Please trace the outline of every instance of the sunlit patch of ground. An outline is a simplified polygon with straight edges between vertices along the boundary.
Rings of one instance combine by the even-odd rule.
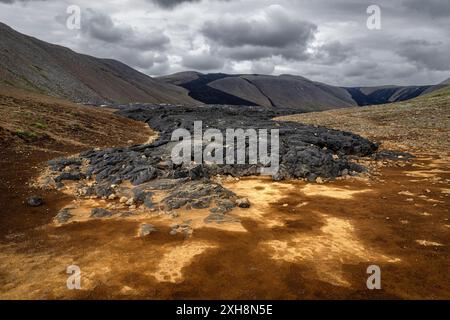
[[[22,252],[16,248],[11,248],[7,246],[0,246],[0,261],[2,262],[1,279],[1,286],[0,297],[3,299],[22,299],[26,297],[37,299],[57,297],[68,294],[67,281],[68,274],[66,272],[67,267],[74,264],[74,257],[68,252],[64,255],[59,254],[57,255],[51,252],[42,253],[38,252]],[[84,270],[83,277],[83,290],[88,290],[92,289],[89,273]],[[103,274],[104,269],[97,269],[98,274]],[[94,279],[98,280],[94,275]]]
[[[449,173],[449,171],[445,171],[437,169],[432,169],[430,170],[421,170],[410,172],[409,171],[406,175],[411,177],[428,178],[438,178],[440,174]]]
[[[271,204],[275,203],[284,197],[288,193],[294,190],[295,186],[284,183],[273,182],[270,178],[259,177],[257,178],[247,178],[231,182],[224,182],[223,186],[231,190],[240,196],[248,198],[252,205],[250,208],[245,210],[237,208],[234,212],[238,217],[256,220],[260,223],[268,227],[284,226],[284,220],[276,215],[272,214],[268,218],[267,214],[270,210]]]
[[[264,247],[269,248],[270,255],[274,259],[297,263],[305,262],[312,265],[316,272],[315,278],[319,276],[322,280],[338,286],[350,286],[350,284],[345,278],[342,272],[341,265],[344,263],[357,263],[364,262],[376,264],[382,262],[399,262],[401,259],[389,257],[364,245],[356,235],[352,223],[348,220],[327,216],[329,215],[319,214],[324,221],[324,225],[320,230],[319,234],[300,233],[286,240],[274,240],[263,243]]]
[[[177,210],[176,212],[169,212],[162,210],[151,210],[142,205],[135,209],[131,209],[127,206],[118,204],[111,208],[111,201],[102,199],[77,199],[63,209],[69,209],[73,216],[67,223],[60,223],[54,219],[53,223],[56,227],[63,226],[68,224],[88,222],[94,219],[105,221],[124,221],[122,220],[152,224],[156,224],[168,227],[176,225],[188,224],[190,229],[194,231],[205,227],[227,231],[238,232],[248,232],[239,221],[226,221],[218,223],[212,222],[206,222],[205,219],[210,213],[208,209]],[[113,215],[109,217],[97,218],[91,218],[91,211],[96,208],[101,208],[112,209]],[[139,229],[135,234],[139,235]]]
[[[176,245],[166,249],[167,251],[161,258],[156,270],[149,274],[153,276],[160,282],[171,282],[176,283],[183,280],[183,269],[191,263],[195,257],[204,253],[207,249],[214,248],[215,246],[199,241],[193,241],[180,245]]]
[[[167,212],[153,212],[136,208],[134,215],[123,217],[119,215],[103,219],[90,219],[90,209],[109,205],[112,201],[99,199],[77,199],[66,206],[73,208],[74,221],[60,225],[53,222],[41,227],[44,237],[36,243],[23,242],[20,246],[2,247],[0,252],[0,278],[2,287],[0,298],[46,298],[133,297],[158,298],[164,291],[164,297],[170,297],[170,292],[177,292],[177,287],[182,285],[182,297],[214,297],[214,284],[217,279],[204,277],[217,271],[243,280],[234,282],[229,297],[239,297],[239,292],[244,292],[251,275],[242,272],[262,265],[269,280],[271,274],[274,280],[272,296],[283,297],[283,292],[291,297],[301,298],[302,287],[283,287],[285,277],[301,277],[311,289],[317,281],[335,288],[327,293],[319,290],[321,296],[331,296],[342,291],[355,292],[357,286],[365,288],[366,268],[373,264],[382,266],[384,286],[390,288],[390,294],[400,297],[421,297],[434,290],[434,281],[441,281],[443,257],[448,250],[448,243],[445,239],[449,224],[444,211],[448,196],[442,183],[428,180],[424,183],[410,183],[402,167],[384,172],[387,182],[375,185],[372,181],[337,181],[324,184],[310,184],[303,181],[274,182],[265,178],[228,179],[223,185],[242,197],[249,197],[251,209],[234,209],[230,214],[241,222],[217,223],[205,223],[209,210],[176,210],[177,216]],[[73,292],[66,289],[67,265],[78,264],[82,271],[82,290]],[[187,239],[183,234],[169,235],[172,225],[187,222],[194,232]],[[432,278],[408,284],[415,271],[428,269]],[[139,236],[140,226],[144,223],[154,225],[157,231],[144,237]],[[266,297],[265,291],[256,291],[258,297]],[[444,288],[440,288],[435,294],[443,297]],[[426,199],[434,199],[439,202],[430,202]],[[403,201],[410,198],[414,201]]]
[[[440,247],[438,246],[443,246],[443,244],[436,242],[425,240],[416,240],[417,243],[423,246],[427,246],[425,247],[431,246],[435,246]]]
[[[304,186],[301,190],[301,192],[310,197],[317,196],[329,197],[339,199],[351,199],[357,194],[369,192],[372,190],[370,189],[355,190],[344,188],[339,188],[328,185],[310,184]]]

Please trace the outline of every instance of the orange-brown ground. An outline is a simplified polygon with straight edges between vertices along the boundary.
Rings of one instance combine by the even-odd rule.
[[[57,211],[75,199],[55,192],[45,193],[46,206],[29,209],[22,203],[28,194],[41,193],[25,184],[37,176],[44,160],[55,157],[57,152],[49,150],[53,143],[40,150],[38,142],[14,141],[2,157],[0,205],[0,298],[59,299],[63,298],[176,299],[301,299],[386,298],[423,299],[450,298],[449,255],[449,223],[448,219],[450,166],[448,155],[440,149],[423,147],[414,151],[419,157],[407,165],[380,166],[371,178],[343,180],[322,184],[311,184],[301,181],[273,182],[263,178],[224,179],[223,184],[238,194],[249,198],[253,205],[249,210],[238,209],[233,212],[242,222],[221,225],[204,225],[202,221],[206,211],[179,211],[180,217],[172,220],[165,215],[150,214],[128,219],[89,220],[58,226],[51,221]],[[93,128],[97,128],[79,148],[69,143],[56,150],[66,154],[72,154],[92,146],[112,145],[130,140],[142,142],[152,134],[140,124],[116,117],[107,111],[98,110],[103,116],[93,118]],[[367,267],[373,264],[380,265],[382,272],[382,291],[370,291],[366,289]],[[82,270],[81,290],[68,290],[66,286],[66,267],[72,264],[78,265]],[[191,219],[194,232],[190,238],[169,235],[170,225]],[[367,135],[373,125],[373,139],[408,146],[408,142],[389,135],[377,136],[378,125],[375,121],[360,134]],[[144,222],[154,224],[159,231],[144,238],[138,236],[139,226]],[[437,139],[448,134],[448,127],[444,127],[445,132],[423,127]],[[78,112],[95,112],[85,106],[65,116],[78,118]],[[36,98],[30,99],[35,108],[51,109],[46,102],[33,103]],[[325,121],[334,115],[325,113],[316,116],[316,121]],[[1,96],[0,110],[7,108],[3,92]],[[20,96],[17,105],[25,105],[28,100]],[[103,131],[108,129],[108,140],[102,138]],[[126,131],[119,128],[126,123]],[[115,140],[120,132],[122,140]],[[102,144],[97,145],[96,136]]]

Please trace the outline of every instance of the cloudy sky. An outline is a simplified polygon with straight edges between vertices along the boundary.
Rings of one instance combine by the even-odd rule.
[[[450,76],[450,0],[280,0],[276,1],[260,0],[107,0],[94,2],[90,0],[0,0],[0,21],[21,32],[49,42],[66,46],[76,51],[100,57],[118,59],[145,73],[153,76],[188,70],[207,72],[283,74],[294,74],[335,85],[350,86],[395,84],[404,85],[439,83]],[[67,7],[76,4],[81,10],[81,29],[67,29]],[[370,30],[367,26],[369,4],[381,7],[381,30]]]

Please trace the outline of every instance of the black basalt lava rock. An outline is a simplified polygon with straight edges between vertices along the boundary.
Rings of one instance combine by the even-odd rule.
[[[69,209],[66,208],[62,210],[55,216],[55,220],[60,223],[65,223],[73,217],[73,215],[71,214]]]
[[[387,160],[402,161],[406,161],[410,160],[414,158],[414,156],[408,153],[397,151],[385,150],[372,154],[372,158],[376,160]]]
[[[79,172],[64,172],[55,178],[55,182],[58,182],[56,183],[66,180],[77,181],[85,178],[85,175]]]
[[[106,210],[102,208],[95,208],[91,210],[91,217],[96,218],[101,218],[110,217],[113,215],[111,211]]]
[[[216,105],[192,107],[174,106],[140,105],[121,106],[118,113],[136,120],[145,121],[154,129],[159,131],[160,135],[157,141],[146,149],[151,154],[161,158],[170,156],[170,150],[167,145],[171,143],[171,137],[173,130],[183,128],[194,134],[194,121],[203,121],[203,130],[214,128],[223,132],[225,137],[226,129],[266,129],[270,132],[271,128],[280,130],[280,157],[281,171],[276,175],[276,179],[306,178],[312,176],[328,178],[335,178],[345,169],[350,170],[350,161],[345,158],[349,156],[367,156],[372,154],[379,148],[376,144],[355,134],[291,122],[277,122],[271,119],[277,115],[292,113],[291,110],[276,110],[260,107],[230,106],[217,106]],[[254,165],[208,165],[202,164],[187,173],[188,168],[178,168],[171,172],[172,177],[197,179],[217,174],[227,174],[238,177],[258,174],[260,166]],[[334,159],[332,155],[338,155],[339,159]],[[158,146],[165,146],[162,150]]]
[[[227,201],[235,202],[236,195],[219,185],[211,182],[210,178],[217,175],[230,175],[236,177],[258,175],[263,167],[263,164],[234,164],[194,163],[194,156],[191,163],[176,166],[171,160],[171,151],[176,142],[170,141],[174,129],[184,129],[194,136],[194,121],[202,121],[203,131],[213,128],[219,130],[225,138],[227,129],[260,130],[268,130],[267,141],[270,141],[270,130],[279,129],[279,171],[272,176],[274,180],[305,178],[310,181],[315,181],[318,177],[333,179],[345,172],[363,172],[365,168],[351,161],[355,158],[374,155],[378,148],[376,144],[355,134],[292,122],[279,122],[272,120],[276,116],[293,113],[293,110],[258,107],[209,105],[192,107],[166,105],[132,104],[117,106],[118,114],[137,120],[147,122],[150,127],[160,133],[157,139],[154,143],[125,147],[89,150],[81,153],[77,158],[62,158],[49,161],[49,167],[58,175],[54,181],[95,179],[96,183],[92,188],[92,194],[104,198],[114,194],[114,186],[129,181],[136,189],[135,200],[149,208],[155,207],[151,194],[151,190],[167,190],[168,196],[161,202],[169,211],[185,207],[197,209],[207,208],[215,204],[214,218],[233,209]],[[111,212],[95,211],[91,216],[96,217],[110,216]],[[250,148],[248,140],[245,145],[246,151]],[[209,142],[203,141],[203,148]]]
[[[43,199],[41,197],[37,196],[32,196],[27,199],[27,204],[32,207],[38,207],[43,205],[44,203]]]

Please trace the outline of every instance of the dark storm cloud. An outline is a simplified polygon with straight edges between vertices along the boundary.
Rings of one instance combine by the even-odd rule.
[[[421,0],[403,0],[402,5],[406,8],[415,11],[420,14],[427,14],[434,18],[450,17],[450,0],[429,0],[425,1]]]
[[[87,9],[85,14],[83,15],[82,28],[83,32],[87,34],[92,38],[100,40],[111,43],[116,43],[121,41],[126,38],[127,34],[131,31],[130,27],[123,26],[121,27],[115,25],[110,17],[105,14],[95,11],[91,9]]]
[[[263,47],[247,45],[242,46],[230,48],[226,47],[215,48],[216,52],[220,55],[224,57],[232,59],[238,61],[252,61],[277,56],[283,57],[285,59],[290,60],[294,60],[303,61],[309,59],[310,55],[305,52],[305,47],[301,47],[293,46],[285,48],[279,48]]]
[[[170,39],[161,31],[155,31],[145,34],[139,34],[130,26],[126,24],[116,25],[108,15],[87,8],[83,16],[82,25],[82,31],[90,37],[96,39],[109,43],[118,44],[127,47],[140,50],[162,50],[170,43]]]
[[[152,29],[142,32],[127,23],[113,20],[108,14],[92,9],[83,9],[81,19],[81,27],[79,47],[81,51],[96,56],[115,59],[123,62],[143,72],[150,74],[159,74],[169,70],[170,66],[166,52],[170,47],[170,39],[162,30]],[[58,16],[57,19],[60,23],[65,21]]]
[[[244,46],[229,48],[217,48],[217,52],[220,52],[221,55],[228,58],[239,61],[252,60],[258,60],[264,58],[271,57],[274,53],[274,49],[267,47],[262,47],[247,45],[242,45]],[[281,50],[277,50],[278,52]]]
[[[408,40],[400,43],[399,49],[396,51],[399,55],[406,58],[420,68],[439,71],[450,71],[450,45],[447,43],[445,44],[441,42],[432,42],[425,40]]]
[[[187,3],[197,3],[203,1],[201,0],[148,0],[156,4],[160,7],[166,9],[172,9],[182,4]],[[232,1],[230,0],[214,0],[217,1]]]
[[[224,60],[218,57],[207,54],[202,55],[187,55],[183,57],[182,62],[183,67],[190,69],[204,71],[209,71],[213,70],[220,69],[224,66]]]
[[[313,56],[318,62],[329,65],[334,65],[345,61],[353,57],[354,58],[357,53],[356,47],[352,44],[344,44],[339,41],[333,41],[326,43],[317,48],[317,52]]]
[[[202,0],[149,0],[152,2],[163,8],[169,8],[171,9],[181,4],[185,3],[189,3],[198,2]]]
[[[216,21],[210,21],[206,22],[202,29],[202,33],[208,38],[226,47],[236,47],[244,45],[251,45],[263,47],[281,48],[285,48],[295,44],[305,46],[317,29],[314,24],[291,17],[280,7],[276,6],[272,6],[265,11],[266,19],[248,19],[239,17],[235,19],[220,19]]]
[[[239,60],[250,60],[273,56],[282,56],[287,59],[302,59],[308,44],[313,38],[317,28],[316,24],[301,20],[292,15],[282,7],[277,5],[273,5],[266,8],[258,15],[251,17],[233,17],[229,16],[212,21],[206,21],[201,29],[202,33],[214,47],[218,51],[231,58]]]
[[[372,62],[365,61],[367,62],[358,62],[350,64],[349,64],[344,73],[345,76],[350,77],[359,77],[363,76],[369,71],[373,73],[379,65],[375,62],[376,63]]]

